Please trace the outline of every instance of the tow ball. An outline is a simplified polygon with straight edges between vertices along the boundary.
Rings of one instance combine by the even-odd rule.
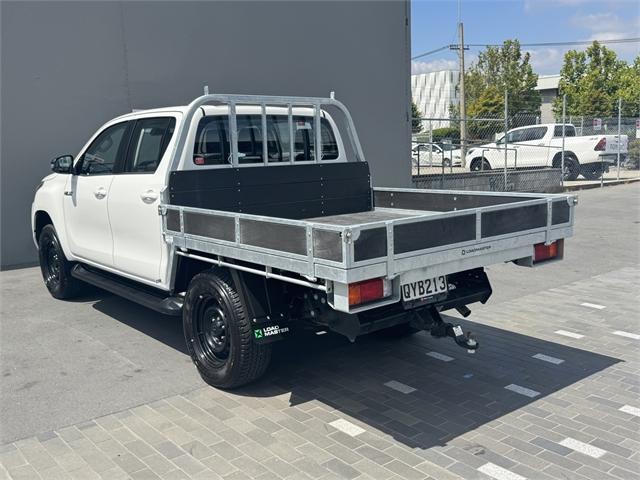
[[[431,335],[435,337],[449,337],[453,338],[456,344],[461,347],[467,349],[468,353],[475,353],[479,345],[475,338],[471,332],[464,332],[460,325],[455,325],[442,321],[442,322],[433,326],[430,331]]]
[[[432,322],[430,328],[428,328],[432,336],[439,338],[446,337],[451,337],[458,346],[467,349],[468,353],[474,354],[479,346],[479,344],[471,332],[464,332],[460,325],[454,325],[444,321],[436,308],[430,308],[429,312]]]

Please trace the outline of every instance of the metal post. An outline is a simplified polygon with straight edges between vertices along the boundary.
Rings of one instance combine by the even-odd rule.
[[[288,117],[289,139],[289,153],[290,151],[289,163],[293,164],[295,159],[294,136],[293,119],[292,108],[292,104],[288,104]]]
[[[261,105],[261,119],[262,141],[262,150],[263,162],[265,165],[268,164],[268,154],[267,131],[267,123],[266,104],[263,102]]]
[[[565,135],[566,113],[566,94],[564,94],[562,102],[562,137],[561,160],[561,182],[564,187],[565,163]]]
[[[507,174],[508,152],[507,147],[508,147],[507,143],[508,121],[508,92],[509,91],[505,90],[504,101],[504,185],[503,190],[506,191],[507,189]]]
[[[429,120],[429,166],[432,167],[432,148],[433,144],[432,129],[432,122],[433,121]]]
[[[466,151],[466,139],[467,135],[466,114],[465,82],[464,76],[465,74],[465,64],[464,53],[465,49],[464,40],[464,31],[463,24],[460,20],[459,25],[459,39],[460,43],[459,47],[460,61],[460,75],[459,82],[460,104],[460,116],[461,120],[460,129],[461,153],[461,158],[462,166],[465,167]]]
[[[619,98],[618,103],[618,127],[617,138],[618,141],[617,146],[617,180],[620,180],[620,159],[621,151],[620,153],[621,147],[621,110],[622,100],[623,99]]]

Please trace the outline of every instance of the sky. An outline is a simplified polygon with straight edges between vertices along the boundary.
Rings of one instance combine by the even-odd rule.
[[[532,43],[614,39],[640,37],[640,0],[501,0],[460,0],[461,18],[464,24],[465,43],[474,44],[501,43],[506,39],[519,39],[521,43]],[[448,44],[457,43],[458,2],[454,0],[411,0],[411,15],[412,57]],[[541,75],[558,74],[562,65],[564,53],[570,49],[586,49],[582,46],[566,47],[555,46],[526,48],[531,54],[531,61],[535,72]],[[458,52],[446,50],[412,62],[412,74],[447,69],[458,69]],[[619,57],[631,62],[640,52],[640,43],[606,45],[618,53]],[[481,48],[473,47],[465,52],[466,66],[473,62]]]

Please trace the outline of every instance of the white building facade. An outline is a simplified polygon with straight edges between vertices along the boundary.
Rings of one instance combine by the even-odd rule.
[[[413,102],[417,105],[421,112],[422,117],[427,118],[442,119],[442,121],[437,121],[431,122],[432,128],[436,128],[449,127],[449,122],[445,120],[450,118],[450,106],[458,104],[457,86],[459,79],[459,70],[443,70],[428,73],[411,75],[411,90]]]

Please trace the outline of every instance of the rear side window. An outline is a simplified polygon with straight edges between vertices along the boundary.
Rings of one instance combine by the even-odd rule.
[[[572,125],[565,125],[564,127],[565,133],[565,137],[572,137],[576,136],[575,127]],[[554,137],[561,137],[563,136],[562,129],[563,131],[562,125],[559,125],[554,127]]]
[[[155,118],[150,118],[140,119],[135,122],[129,143],[125,168],[125,172],[134,173],[151,173],[155,172],[166,150],[168,144],[174,132],[175,126],[175,118],[171,117],[159,117]]]
[[[193,162],[197,165],[222,165],[231,163],[228,116],[207,116],[200,120],[196,133],[193,156]],[[262,137],[262,120],[260,115],[237,115],[237,119],[239,164],[257,164],[264,163]],[[290,161],[290,134],[287,115],[267,115],[267,159],[269,163]],[[294,161],[313,161],[315,157],[314,150],[315,142],[313,117],[301,116],[293,116],[293,137]],[[337,143],[329,122],[325,119],[321,119],[322,160],[336,160],[339,155]]]

